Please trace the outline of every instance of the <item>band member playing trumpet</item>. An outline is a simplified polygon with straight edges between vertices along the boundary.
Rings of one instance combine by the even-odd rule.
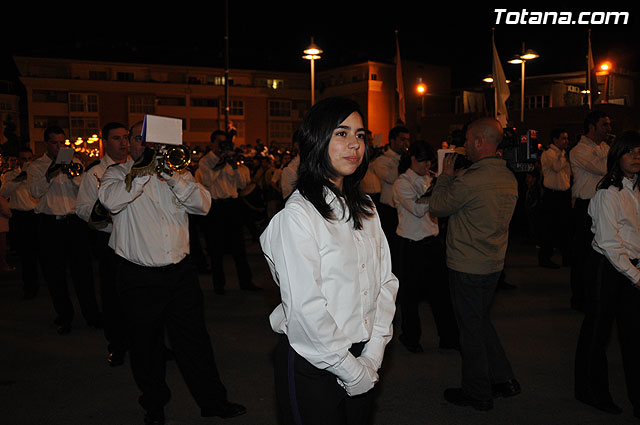
[[[127,160],[129,142],[128,137],[129,131],[123,124],[112,122],[105,125],[102,130],[103,149],[105,153],[101,159],[88,166],[79,188],[76,207],[77,215],[89,224],[91,245],[99,266],[100,292],[102,304],[104,333],[108,343],[108,354],[107,361],[110,366],[118,366],[123,364],[125,353],[127,349],[126,328],[123,311],[116,291],[116,259],[115,254],[108,244],[112,229],[111,217],[98,200],[98,189],[105,170],[110,166]]]
[[[118,290],[131,334],[129,353],[133,376],[142,393],[138,402],[146,410],[144,424],[164,424],[164,407],[170,399],[170,391],[165,382],[164,336],[166,332],[177,363],[187,386],[201,410],[201,415],[228,418],[243,414],[247,410],[242,406],[228,401],[226,390],[220,379],[204,317],[203,295],[199,283],[197,271],[189,255],[188,214],[205,215],[211,207],[210,193],[196,181],[188,170],[167,173],[145,168],[147,155],[155,153],[141,144],[142,122],[134,125],[129,136],[131,158],[121,164],[114,164],[105,171],[98,192],[98,199],[112,215],[113,228],[109,244],[118,257]]]
[[[45,280],[48,286],[57,317],[54,321],[59,334],[70,333],[74,310],[69,294],[66,276],[69,268],[83,316],[90,327],[102,328],[102,320],[96,299],[91,260],[88,249],[88,228],[76,214],[76,197],[84,174],[64,173],[62,165],[56,163],[60,148],[64,147],[66,133],[59,127],[54,126],[46,129],[44,133],[46,153],[31,164],[27,171],[27,182],[31,196],[40,200],[34,210],[38,217],[39,253]],[[83,165],[74,157],[73,162],[78,164]]]

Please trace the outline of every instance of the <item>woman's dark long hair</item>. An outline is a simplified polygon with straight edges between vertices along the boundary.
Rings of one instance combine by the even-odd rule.
[[[632,152],[634,148],[640,147],[640,133],[634,130],[630,130],[624,132],[614,143],[609,152],[607,158],[607,174],[599,181],[597,188],[600,189],[606,189],[611,186],[613,186],[621,190],[623,186],[622,182],[623,180],[624,174],[620,166],[620,161],[623,155],[627,153]],[[638,189],[638,182],[637,180],[633,188]]]
[[[299,149],[300,161],[296,186],[302,196],[312,203],[319,213],[327,220],[336,219],[331,208],[325,199],[325,187],[334,192],[349,214],[348,219],[352,219],[354,228],[362,229],[362,220],[372,216],[374,205],[370,198],[366,196],[360,187],[360,182],[366,173],[368,165],[368,157],[366,146],[362,146],[363,152],[363,160],[354,173],[343,178],[342,191],[330,181],[339,176],[331,164],[328,151],[329,143],[335,129],[354,112],[360,114],[364,123],[364,117],[359,106],[355,101],[343,98],[334,97],[321,100],[314,105],[306,115],[299,129]]]

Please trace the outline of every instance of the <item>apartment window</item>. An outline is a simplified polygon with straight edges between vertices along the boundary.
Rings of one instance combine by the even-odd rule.
[[[205,98],[191,97],[190,100],[190,105],[194,107],[218,107],[218,99],[216,98]]]
[[[69,108],[70,112],[74,113],[78,112],[83,113],[89,112],[94,113],[98,113],[98,97],[96,94],[70,93],[69,96]]]
[[[274,89],[279,89],[283,88],[284,82],[283,80],[273,79],[267,79],[266,82],[267,87]]]
[[[130,72],[117,72],[116,77],[118,81],[134,81],[134,73]]]
[[[157,98],[157,102],[159,106],[185,106],[186,104],[185,97],[167,96],[160,96]]]
[[[33,102],[54,103],[68,103],[69,99],[68,92],[63,91],[43,90],[33,90],[32,99],[33,97]]]
[[[90,71],[89,74],[89,79],[92,80],[107,80],[107,72],[105,71]]]
[[[291,117],[291,101],[281,100],[269,100],[269,117]]]
[[[79,137],[85,139],[92,136],[94,134],[99,134],[100,128],[98,118],[92,117],[74,117],[70,119],[70,133],[69,137],[71,140],[76,139]]]
[[[230,115],[239,116],[244,116],[244,102],[241,100],[232,100],[228,103],[230,108],[229,113]]]
[[[377,80],[377,74],[373,73],[371,74],[371,78],[369,79],[373,80]]]
[[[525,109],[530,109],[549,108],[549,103],[550,95],[537,95],[533,96],[525,96]]]
[[[139,113],[146,114],[148,113],[153,114],[155,111],[155,98],[152,96],[147,96],[140,95],[136,96],[129,96],[129,113]]]

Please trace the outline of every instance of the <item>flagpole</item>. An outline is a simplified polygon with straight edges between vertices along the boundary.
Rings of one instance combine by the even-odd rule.
[[[590,35],[591,34],[591,30],[589,27],[588,32],[588,44],[587,67],[587,82],[588,102],[588,106],[590,110],[592,107],[592,99],[591,86],[592,88],[591,79],[591,67],[592,55]]]
[[[492,75],[493,79],[494,95],[494,118],[496,118],[497,120],[498,114],[498,100],[497,81],[497,77],[496,75]],[[492,51],[491,53],[493,58],[493,49],[495,45],[495,28],[492,28]]]

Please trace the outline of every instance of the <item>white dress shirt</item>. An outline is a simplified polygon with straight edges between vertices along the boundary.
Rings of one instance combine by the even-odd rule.
[[[290,196],[294,189],[297,181],[297,174],[300,161],[299,155],[296,155],[282,171],[280,177],[280,183],[282,198],[285,199]]]
[[[398,177],[393,186],[393,197],[396,207],[398,215],[398,225],[396,233],[401,237],[415,241],[419,241],[426,237],[439,235],[439,230],[437,220],[429,215],[429,203],[417,203],[417,200],[425,193],[431,182],[432,178],[427,175],[421,177],[410,168],[407,171]]]
[[[110,166],[104,173],[98,193],[98,198],[105,208],[112,213],[113,228],[108,245],[120,256],[139,265],[153,267],[164,266],[180,262],[189,252],[188,214],[206,215],[211,206],[211,198],[209,192],[203,187],[195,182],[190,172],[174,173],[170,179],[162,180],[155,174],[134,178],[130,192],[126,190],[125,178],[135,163],[131,158],[126,163]]]
[[[39,199],[35,212],[49,215],[62,216],[71,214],[75,214],[76,200],[78,189],[84,174],[71,178],[60,171],[52,180],[47,181],[46,172],[53,161],[46,154],[32,162],[27,171],[27,183],[31,196]],[[72,162],[81,163],[75,157]]]
[[[83,220],[88,222],[95,204],[98,199],[98,189],[104,173],[109,166],[116,162],[106,154],[101,159],[99,163],[87,170],[79,188],[76,203],[76,214]],[[99,230],[110,233],[112,229],[112,223]]]
[[[361,355],[371,359],[377,370],[381,365],[385,347],[392,337],[392,322],[395,311],[395,299],[398,288],[398,279],[392,274],[389,248],[377,215],[363,221],[363,228],[355,231],[352,221],[342,218],[342,208],[339,201],[331,191],[326,190],[326,199],[338,219],[331,221],[325,220],[310,203],[296,189],[291,196],[284,209],[275,215],[260,238],[261,245],[274,279],[279,286],[282,301],[270,315],[270,322],[274,332],[286,334],[293,349],[317,368],[330,371],[344,382],[352,382],[361,372],[364,366],[348,350],[353,343],[368,341]]]
[[[401,155],[389,148],[384,154],[375,159],[372,164],[374,173],[379,177],[381,187],[380,194],[380,202],[395,208],[393,197],[393,185],[398,176],[398,168]]]
[[[556,145],[552,143],[547,150],[544,151],[541,156],[541,165],[543,176],[543,186],[549,189],[560,191],[565,191],[570,188],[571,166],[565,155],[565,151],[559,149]]]
[[[620,191],[616,186],[611,186],[606,189],[598,190],[590,202],[588,211],[593,221],[591,230],[594,234],[592,245],[594,250],[604,255],[616,269],[635,284],[640,280],[640,270],[631,263],[630,259],[640,259],[640,192],[633,187],[636,179],[623,178],[623,187]]]
[[[250,181],[250,173],[243,173],[241,167],[247,168],[242,164],[235,169],[227,163],[224,166],[214,169],[221,159],[210,151],[200,159],[196,175],[196,180],[206,188],[210,193],[212,199],[217,200],[238,197],[238,191],[243,189]]]
[[[596,191],[597,184],[606,173],[606,163],[609,147],[604,141],[597,145],[590,139],[583,135],[578,143],[570,152],[570,158],[571,168],[574,176],[574,180],[572,188],[572,197],[586,200],[592,198]]]
[[[33,211],[39,201],[30,195],[28,188],[27,179],[17,182],[13,180],[23,171],[19,168],[7,172],[3,176],[0,191],[0,195],[8,199],[10,204],[10,208],[14,210],[25,211]],[[25,163],[25,172],[30,163]]]

